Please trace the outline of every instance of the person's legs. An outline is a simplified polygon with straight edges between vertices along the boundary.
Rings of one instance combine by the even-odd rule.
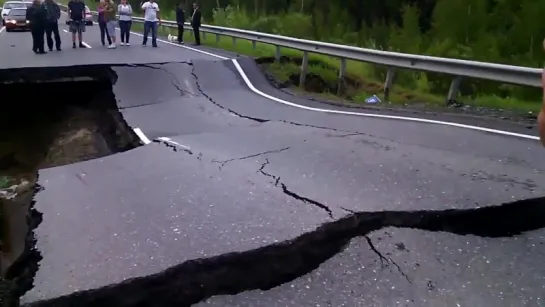
[[[126,35],[125,37],[125,41],[126,45],[130,45],[129,41],[130,39],[130,33],[132,25],[132,21],[128,21],[127,24],[126,32],[125,35]]]
[[[37,40],[37,32],[35,27],[33,27],[31,28],[32,42],[32,50],[36,53],[38,52],[37,45],[38,47]]]
[[[178,24],[178,35],[177,39],[178,43],[183,43],[183,33],[184,29],[182,24]]]
[[[147,43],[147,41],[151,24],[151,22],[147,21],[144,22],[144,27],[143,40],[142,44],[144,47]]]
[[[38,53],[44,54],[45,52],[45,45],[44,47],[45,41],[44,43],[45,28],[43,27],[39,27],[37,31],[37,41],[38,47],[37,45]]]
[[[196,44],[199,45],[201,44],[200,40],[200,36],[199,27],[193,27],[193,30],[195,41]]]
[[[53,30],[53,23],[51,22],[47,22],[45,30],[45,34],[47,43],[47,45],[50,51],[52,51],[53,47],[53,40],[52,36]]]
[[[152,34],[152,45],[153,47],[157,47],[157,29],[158,23],[156,22],[152,22],[151,28]]]
[[[81,21],[78,26],[78,31],[79,47],[82,48],[86,48],[83,44],[83,32],[85,32],[85,23],[82,21]]]
[[[127,30],[127,23],[128,21],[123,20],[119,20],[120,35],[120,39],[121,45],[124,45],[125,41],[125,33]]]
[[[61,49],[61,40],[58,26],[58,22],[54,22],[52,25],[52,31],[54,36],[56,48],[59,52]],[[49,45],[49,42],[48,43]]]
[[[114,21],[108,21],[106,27],[107,30],[112,42],[109,47],[110,49],[115,48],[116,48],[116,36],[115,32],[116,22]]]
[[[76,48],[76,35],[78,32],[78,27],[76,23],[77,22],[72,21],[70,24],[70,30],[72,34],[72,48]]]
[[[105,45],[105,23],[101,22],[97,23],[99,24],[100,34],[100,39],[103,46]]]

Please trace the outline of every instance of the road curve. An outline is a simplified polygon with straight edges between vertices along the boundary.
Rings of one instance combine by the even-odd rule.
[[[115,73],[114,93],[126,122],[154,142],[113,156],[40,171],[34,208],[43,215],[35,231],[36,249],[42,258],[30,289],[21,300],[30,306],[135,306],[139,303],[152,306],[267,306],[543,306],[544,302],[545,207],[543,182],[545,167],[542,150],[534,139],[437,124],[310,111],[270,100],[259,92],[289,100],[268,85],[251,59],[240,59],[234,62],[161,42],[159,49],[141,48],[135,38],[130,49],[106,50],[99,46],[96,26],[85,33],[91,48],[36,56],[30,52],[28,33],[0,33],[0,56],[11,59],[2,63],[3,69],[104,64]],[[523,134],[525,128],[485,122],[484,127]],[[313,102],[293,101],[303,105],[328,109]],[[248,89],[247,78],[257,91]]]

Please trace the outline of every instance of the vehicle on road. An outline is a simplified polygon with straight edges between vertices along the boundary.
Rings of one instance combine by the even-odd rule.
[[[32,6],[33,2],[32,0],[23,0],[23,1],[25,4],[27,8],[31,6]]]
[[[11,9],[18,8],[22,8],[26,9],[27,7],[24,1],[8,1],[6,2],[5,2],[2,8],[1,14],[2,18],[2,25],[5,25],[5,18],[9,13]]]
[[[93,17],[91,13],[91,11],[88,6],[85,6],[85,24],[91,26],[93,25]],[[66,21],[66,25],[68,25],[72,22],[70,18],[71,17],[67,17]]]
[[[15,30],[29,30],[29,22],[26,17],[26,13],[27,9],[25,8],[15,8],[11,9],[5,18],[5,27],[7,32],[11,32]]]

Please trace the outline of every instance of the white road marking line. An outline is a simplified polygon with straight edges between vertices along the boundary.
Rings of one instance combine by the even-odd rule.
[[[515,137],[532,140],[539,140],[539,137],[535,136],[488,128],[477,126],[461,124],[451,122],[409,117],[385,115],[368,113],[363,113],[315,108],[297,104],[269,95],[260,91],[253,85],[236,59],[230,59],[250,90],[259,95],[268,99],[290,106],[311,111],[326,113],[358,116],[400,120],[441,125],[492,133],[502,135]],[[229,58],[209,52],[170,42],[158,38],[157,41],[174,46],[194,51],[224,60],[228,60]],[[131,31],[130,33],[138,36],[143,37],[143,34]]]
[[[151,142],[147,136],[142,132],[140,128],[134,128],[133,130],[143,143],[146,144],[146,145],[151,143]]]
[[[0,29],[0,33],[1,33],[5,30],[5,26],[2,26]]]
[[[174,141],[167,137],[159,137],[158,140],[160,140],[164,142],[168,143],[172,145],[177,146],[187,151],[191,151],[190,147],[189,147],[185,145],[180,144]]]
[[[208,55],[214,57],[224,60],[228,60],[230,58],[225,57],[215,54],[205,51],[179,44],[170,42],[159,38],[157,38],[157,41],[167,44],[182,48],[183,48],[197,52]],[[143,34],[137,33],[138,32],[133,32],[131,31],[130,33],[138,36],[143,37]]]
[[[386,115],[367,113],[361,113],[355,112],[334,110],[315,108],[301,105],[280,99],[262,92],[253,85],[235,58],[231,60],[248,87],[255,93],[271,100],[294,107],[311,111],[336,114],[361,116],[388,119],[392,119],[410,121],[423,123],[436,124],[454,127],[486,132],[503,135],[516,137],[533,140],[539,140],[539,137],[535,136],[488,128],[477,126],[468,125],[451,122],[410,117]]]

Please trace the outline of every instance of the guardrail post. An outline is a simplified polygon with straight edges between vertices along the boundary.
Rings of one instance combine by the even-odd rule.
[[[233,37],[232,38],[233,47],[236,47],[236,39],[237,38]]]
[[[395,74],[395,70],[393,67],[389,67],[388,69],[386,78],[384,86],[384,99],[386,102],[389,98],[390,89],[391,89]]]
[[[301,69],[300,75],[299,84],[300,87],[304,88],[304,85],[306,76],[308,69],[308,52],[306,51],[304,51],[302,60]]]
[[[256,48],[256,41],[252,41],[252,49],[255,50]]]
[[[280,45],[279,47],[277,44],[276,48],[276,52],[275,57],[276,61],[280,61],[281,55]]]
[[[344,80],[346,68],[346,60],[345,58],[341,58],[340,61],[339,76],[337,92],[337,95],[341,95],[343,93],[344,89]]]
[[[449,91],[446,99],[446,103],[448,104],[453,101],[456,101],[457,95],[458,97],[460,82],[461,84],[462,77],[458,76],[453,79],[450,85]]]
[[[220,40],[220,35],[218,34],[216,34],[216,44],[219,44]]]
[[[205,42],[206,40],[206,32],[202,32],[202,37]]]

